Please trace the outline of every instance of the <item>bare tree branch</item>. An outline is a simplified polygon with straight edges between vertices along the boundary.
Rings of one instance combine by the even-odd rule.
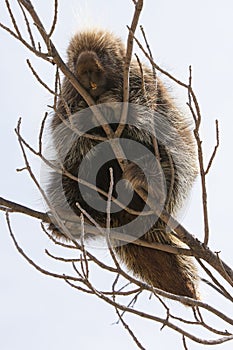
[[[29,67],[33,74],[42,86],[46,88],[53,96],[56,93],[51,89],[50,89],[48,85],[42,81],[42,80],[38,75],[30,62],[30,61],[28,58],[26,61]]]
[[[50,222],[50,219],[48,214],[34,210],[22,205],[16,203],[5,199],[1,197],[0,198],[0,210],[15,212],[25,214],[34,218],[40,219],[41,220],[45,222]]]
[[[23,14],[24,18],[26,24],[30,39],[32,47],[36,50],[35,40],[34,39],[30,25],[30,24],[24,9],[20,2],[18,1],[20,7]]]
[[[132,56],[133,46],[133,36],[135,32],[137,27],[140,14],[142,10],[143,4],[143,0],[138,0],[135,4],[135,10],[133,18],[128,36],[126,53],[124,65],[123,78],[123,102],[128,102],[129,100],[129,73],[131,60]],[[119,125],[115,133],[115,137],[120,137],[124,129],[126,123],[128,110],[128,105],[127,103],[123,103],[121,118]]]
[[[50,37],[52,36],[55,29],[57,23],[58,11],[58,0],[55,0],[54,3],[54,16],[52,25],[48,35]]]
[[[143,35],[143,37],[145,41],[150,57],[152,61],[154,61],[153,56],[151,51],[150,46],[147,39],[143,26],[141,24],[140,28]],[[155,88],[157,91],[157,75],[156,70],[154,65],[152,65],[152,69],[155,82]]]
[[[216,145],[213,151],[212,155],[210,159],[206,170],[205,171],[205,175],[207,175],[212,165],[214,159],[217,153],[218,148],[220,144],[219,139],[219,129],[218,120],[215,121],[216,125]]]

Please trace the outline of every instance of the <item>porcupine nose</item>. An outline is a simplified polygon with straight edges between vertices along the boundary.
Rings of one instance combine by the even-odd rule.
[[[97,84],[95,82],[91,81],[90,82],[90,87],[92,90],[96,90],[97,86]]]

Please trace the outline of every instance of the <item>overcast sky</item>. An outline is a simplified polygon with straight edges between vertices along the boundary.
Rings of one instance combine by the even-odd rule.
[[[189,64],[193,67],[193,83],[200,105],[203,117],[202,137],[204,142],[206,160],[210,155],[215,143],[215,119],[219,118],[220,128],[220,148],[208,179],[208,191],[210,222],[211,226],[210,246],[213,251],[221,251],[221,256],[229,265],[233,266],[232,243],[232,174],[233,86],[233,28],[232,20],[233,6],[231,0],[198,0],[194,1],[176,0],[146,0],[140,21],[147,34],[155,60],[161,66],[182,80],[187,81]],[[94,297],[84,295],[70,288],[61,281],[44,276],[31,267],[17,252],[12,243],[5,223],[4,216],[0,213],[0,277],[1,283],[0,294],[0,346],[1,350],[30,349],[51,349],[62,350],[93,349],[102,350],[135,349],[136,347],[122,326],[115,324],[117,317],[113,309]],[[35,187],[26,172],[16,172],[17,167],[21,169],[24,165],[14,131],[18,118],[22,116],[22,129],[24,137],[36,147],[39,126],[45,111],[49,111],[47,105],[52,104],[52,100],[48,93],[42,88],[29,71],[26,64],[26,58],[30,58],[41,75],[49,84],[53,82],[53,69],[33,56],[19,43],[0,29],[1,56],[0,73],[1,108],[0,129],[0,151],[1,167],[0,196],[43,211],[43,204]],[[133,12],[133,2],[129,0],[108,1],[102,0],[60,0],[58,23],[53,40],[62,57],[66,58],[66,48],[72,34],[86,26],[99,26],[113,31],[125,40],[127,36],[126,24],[130,24]],[[44,249],[51,246],[50,242],[42,235],[39,222],[14,214],[11,219],[17,239],[28,254],[41,266],[62,273],[64,267],[50,261],[44,254]],[[130,322],[146,349],[182,349],[181,337],[166,329],[160,330],[160,326],[130,318]],[[203,238],[203,227],[201,211],[199,182],[197,182],[186,208],[181,215],[182,222],[190,231],[201,239]],[[53,1],[34,0],[34,4],[46,26],[51,24]],[[204,299],[229,311],[229,305],[207,287],[201,286]],[[178,102],[184,108],[187,101],[186,92],[172,84],[172,91]],[[5,2],[0,0],[0,21],[9,25],[9,20],[5,8]],[[40,166],[38,160],[32,160],[35,171],[39,176]],[[151,301],[143,300],[141,304],[142,308],[153,307]],[[227,350],[232,349],[232,344],[226,343],[216,348]],[[96,271],[96,280],[101,286],[103,276],[100,272]],[[205,347],[190,342],[190,349],[201,349]],[[107,259],[107,251],[98,252],[103,259]]]

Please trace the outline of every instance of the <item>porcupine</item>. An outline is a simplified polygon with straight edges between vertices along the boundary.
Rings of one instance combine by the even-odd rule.
[[[140,113],[140,109],[135,113],[129,113],[130,125],[126,123],[121,138],[133,140],[145,146],[149,151],[154,152],[154,135],[156,135],[161,169],[165,178],[166,194],[165,203],[166,209],[170,214],[175,215],[187,196],[197,174],[196,155],[195,146],[189,119],[180,112],[167,90],[159,78],[155,77],[151,69],[145,65],[140,64],[136,59],[132,59],[130,66],[129,85],[129,103],[148,108],[152,113]],[[123,97],[123,74],[125,51],[123,41],[111,33],[103,30],[88,30],[76,33],[71,40],[67,50],[68,58],[67,64],[78,80],[95,101],[96,105],[107,103],[122,102]],[[178,295],[199,298],[197,270],[191,258],[141,246],[131,243],[116,245],[114,249],[120,259],[135,276],[153,286]],[[61,93],[51,123],[52,136],[56,148],[62,147],[68,140],[62,130],[57,133],[58,128],[66,130],[71,114],[73,119],[78,118],[78,112],[85,110],[88,106],[83,98],[65,76],[62,84]],[[148,183],[142,171],[136,163],[132,161],[125,162],[123,171],[115,157],[99,170],[96,186],[107,192],[109,187],[109,167],[113,167],[114,184],[123,179],[128,180],[134,187],[126,186],[126,192],[133,191],[132,188],[148,190]],[[83,159],[88,153],[89,171],[95,159],[94,147],[102,141],[76,134],[68,151],[62,165],[72,175],[79,177],[79,167]],[[66,176],[63,171],[62,182],[62,188],[69,206],[76,214],[80,215],[77,203],[101,226],[106,226],[106,213],[94,209],[86,203],[81,194],[78,182]],[[166,231],[166,225],[159,218],[147,232],[137,234],[142,240],[180,247],[184,246],[175,236]],[[58,187],[59,175],[54,171],[51,175],[47,192],[49,198],[55,207],[60,205],[60,191]],[[119,227],[130,222],[135,219],[135,215],[119,208],[118,212],[111,214],[111,223],[113,227]],[[135,191],[129,207],[140,212],[145,204]],[[106,136],[102,126],[97,126],[87,132],[102,137]],[[161,179],[152,181],[152,197],[156,199]],[[154,165],[145,157],[144,161],[152,178],[156,178],[154,171]],[[117,128],[118,124],[110,124],[113,130]],[[115,186],[112,195],[117,197]],[[155,127],[155,134],[150,131]]]

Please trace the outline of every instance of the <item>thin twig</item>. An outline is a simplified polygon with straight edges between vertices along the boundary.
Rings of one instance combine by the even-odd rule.
[[[109,188],[107,201],[106,210],[107,219],[106,222],[106,240],[110,254],[116,267],[117,271],[121,272],[121,268],[113,250],[110,238],[111,226],[111,206],[113,189],[114,185],[113,170],[112,168],[109,168],[110,178]]]
[[[227,292],[227,291],[219,282],[213,275],[210,271],[204,264],[200,259],[197,259],[198,262],[203,269],[210,277],[214,283],[215,286],[214,287],[217,291],[224,295],[225,297],[233,302],[233,298],[230,293]],[[218,290],[216,286],[218,286],[219,289]]]
[[[134,333],[130,328],[128,324],[125,322],[118,309],[116,307],[115,309],[117,314],[122,324],[132,338],[135,343],[139,349],[144,350],[146,350],[139,341],[135,334]]]
[[[74,284],[68,280],[65,279],[65,282],[71,287],[79,291],[89,294],[93,295],[94,294],[92,290],[86,289],[80,286],[78,286]],[[81,282],[85,284],[83,281]]]
[[[45,125],[46,119],[47,121],[48,113],[46,112],[43,119],[42,120],[40,129],[38,142],[39,144],[38,149],[38,153],[41,154],[42,154],[42,139]]]
[[[118,138],[120,137],[124,129],[127,119],[128,110],[129,92],[129,87],[130,81],[129,77],[131,58],[132,60],[133,44],[133,36],[136,30],[143,5],[143,0],[138,0],[135,5],[135,9],[134,14],[131,25],[130,30],[128,35],[127,44],[126,54],[124,62],[123,75],[123,103],[121,115],[120,122],[115,133],[115,137]]]
[[[33,67],[32,64],[31,64],[29,59],[26,60],[26,61],[31,71],[36,78],[39,83],[53,95],[56,93],[41,79]]]
[[[135,52],[135,56],[137,60],[139,67],[141,76],[142,84],[141,83],[142,94],[146,95],[145,83],[143,70],[142,65],[139,58],[137,54]]]
[[[11,8],[10,4],[8,0],[5,0],[6,6],[11,19],[12,23],[17,34],[19,38],[21,38],[21,34],[17,24],[15,18],[11,9]]]
[[[188,349],[185,336],[183,334],[182,338],[183,344],[185,350],[189,350]]]
[[[197,311],[199,318],[200,318],[199,323],[200,324],[205,328],[211,332],[216,334],[219,335],[228,336],[232,336],[232,333],[230,333],[226,330],[224,331],[220,331],[210,326],[205,323],[200,310],[197,306]]]
[[[45,248],[45,253],[51,258],[55,260],[67,263],[74,262],[79,262],[82,260],[79,258],[65,258],[56,256],[52,254],[46,249]]]
[[[170,202],[171,204],[171,200],[173,193],[175,182],[175,171],[172,157],[169,150],[166,147],[166,152],[167,154],[170,167],[170,187],[169,187],[166,201],[167,203],[167,208],[166,208],[169,212],[169,210],[168,206]]]
[[[227,268],[223,262],[220,257],[220,253],[222,252],[215,252],[218,261],[220,266],[221,266],[223,273],[223,275],[221,276],[225,277],[225,279],[229,280],[229,277]],[[232,281],[232,279],[230,276],[230,281]]]
[[[151,60],[154,61],[152,53],[147,39],[144,29],[142,25],[140,25],[140,28],[145,42],[150,56]],[[155,90],[157,90],[157,76],[156,69],[154,65],[152,65],[152,69],[155,83]]]
[[[204,225],[204,245],[206,246],[208,245],[209,237],[209,223],[208,214],[207,197],[206,180],[205,176],[204,163],[202,145],[202,141],[201,141],[199,132],[201,121],[201,115],[198,103],[193,100],[192,88],[192,68],[193,67],[189,66],[189,84],[188,93],[190,97],[189,98],[189,106],[192,106],[192,100],[194,103],[196,114],[194,111],[193,114],[195,113],[194,119],[196,126],[193,132],[196,142],[198,151],[199,169],[201,178],[202,200],[203,213]]]
[[[216,144],[211,157],[208,164],[207,169],[205,171],[205,175],[207,175],[212,165],[214,159],[216,155],[218,148],[220,144],[219,137],[219,129],[218,120],[215,120],[216,128]]]
[[[50,30],[48,34],[49,37],[51,37],[55,29],[57,23],[58,11],[58,0],[55,0],[54,3],[54,16],[52,25]]]
[[[80,218],[81,224],[81,234],[80,239],[81,243],[81,247],[84,259],[83,259],[81,259],[81,267],[84,275],[87,280],[88,280],[89,276],[89,268],[87,254],[85,246],[84,237],[85,239],[85,227],[84,216],[81,212]],[[84,260],[85,268],[85,270],[84,271],[83,261]]]
[[[33,35],[31,29],[30,24],[24,9],[21,3],[18,0],[18,3],[20,7],[23,14],[24,18],[27,28],[31,42],[32,47],[35,49],[36,49],[36,47]]]

